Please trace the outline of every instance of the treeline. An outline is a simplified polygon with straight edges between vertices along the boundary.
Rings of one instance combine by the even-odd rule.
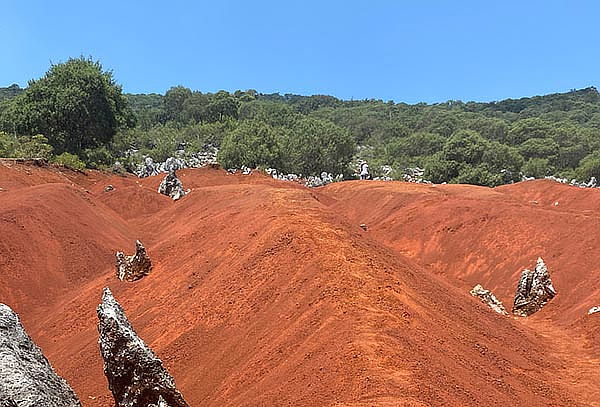
[[[110,167],[118,160],[131,171],[146,154],[158,161],[173,155],[190,155],[211,146],[219,148],[219,160],[224,167],[273,167],[282,171],[313,175],[324,171],[351,176],[353,160],[365,159],[376,176],[383,164],[394,168],[393,176],[399,179],[406,168],[418,166],[425,169],[425,177],[435,182],[458,182],[492,186],[520,180],[523,175],[537,177],[552,175],[585,180],[592,176],[600,177],[600,95],[594,87],[564,93],[487,103],[452,101],[436,104],[409,104],[369,100],[346,101],[323,95],[262,94],[254,90],[205,93],[179,86],[171,88],[164,94],[123,94],[120,87],[98,62],[81,58],[53,66],[43,78],[31,82],[25,90],[4,88],[0,95],[5,99],[0,106],[0,154],[31,154],[33,137],[39,134],[44,136],[54,155],[71,154],[62,160],[78,158],[89,167]],[[35,144],[44,142],[38,135]]]

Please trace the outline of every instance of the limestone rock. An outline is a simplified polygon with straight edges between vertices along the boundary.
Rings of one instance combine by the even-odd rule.
[[[186,195],[190,191],[185,191],[181,182],[177,176],[175,170],[171,170],[165,177],[162,181],[158,188],[158,192],[162,194],[170,197],[174,200],[177,200]]]
[[[599,313],[600,311],[600,306],[596,306],[591,308],[588,310],[588,315],[593,315],[591,314]]]
[[[137,239],[136,244],[136,253],[131,256],[127,256],[122,252],[116,252],[116,272],[117,276],[121,281],[125,280],[131,282],[138,280],[149,274],[152,269],[152,264],[150,259],[147,254],[145,249],[141,242]]]
[[[492,292],[483,288],[480,284],[477,284],[470,292],[471,295],[480,299],[480,301],[486,304],[494,311],[500,314],[504,315],[508,315],[508,313],[500,300],[498,300]]]
[[[548,270],[546,265],[542,259],[538,258],[536,266],[533,272],[527,269],[522,272],[515,295],[513,310],[513,314],[520,316],[528,316],[538,311],[549,301],[556,296],[556,292],[552,284]]]
[[[2,396],[0,396],[0,407],[19,407],[14,400],[6,398],[5,398]]]
[[[79,400],[66,381],[57,375],[40,349],[27,334],[21,324],[18,316],[11,308],[4,304],[0,304],[0,407],[81,407]]]
[[[143,178],[153,176],[158,174],[159,172],[156,165],[151,157],[145,157],[144,162],[140,167],[136,173],[138,177]]]
[[[99,321],[99,343],[101,354],[104,360],[104,371],[106,376],[117,407],[147,407],[151,406],[162,407],[190,407],[176,388],[174,380],[163,366],[161,361],[136,333],[127,318],[122,308],[113,296],[109,289],[105,287],[102,298],[102,302],[97,309]]]

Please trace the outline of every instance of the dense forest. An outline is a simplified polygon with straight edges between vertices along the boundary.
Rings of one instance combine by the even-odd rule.
[[[24,90],[15,85],[0,89],[0,156],[42,156],[71,166],[110,169],[119,161],[123,169],[131,171],[148,155],[158,162],[175,155],[184,157],[214,147],[219,149],[218,160],[225,168],[272,167],[284,172],[311,175],[324,171],[352,178],[356,160],[367,160],[374,175],[379,175],[383,166],[392,167],[391,177],[400,178],[408,167],[422,167],[425,171],[424,177],[436,183],[449,182],[495,186],[531,177],[557,176],[585,181],[594,176],[600,179],[600,95],[594,87],[562,93],[487,103],[452,101],[434,104],[409,104],[378,100],[343,100],[324,95],[263,94],[255,90],[207,93],[176,85],[163,94],[124,94],[110,72],[104,71],[100,63],[89,59],[77,58],[51,67],[44,77],[31,81]]]

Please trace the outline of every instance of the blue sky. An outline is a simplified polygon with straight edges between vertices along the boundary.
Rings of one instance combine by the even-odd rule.
[[[439,102],[452,99],[486,101],[565,91],[575,88],[600,85],[600,2],[571,0],[435,1],[351,1],[260,1],[126,1],[0,0],[0,87],[15,83],[25,86],[29,79],[41,77],[51,64],[82,55],[91,56],[113,71],[117,80],[127,92],[163,92],[172,86],[180,84],[201,91],[233,90],[252,88],[265,93],[329,94],[346,99],[371,98],[409,102]]]

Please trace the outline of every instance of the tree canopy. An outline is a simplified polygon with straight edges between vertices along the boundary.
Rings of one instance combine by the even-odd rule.
[[[128,107],[120,86],[115,83],[111,72],[103,71],[101,64],[86,58],[75,58],[63,63],[52,65],[48,72],[40,79],[30,81],[25,91],[8,101],[0,113],[0,128],[6,132],[27,136],[42,134],[46,137],[57,153],[67,152],[79,154],[84,150],[101,146],[110,142],[119,128],[135,125],[135,118]]]
[[[264,94],[253,89],[233,91],[202,92],[182,86],[174,86],[164,94],[123,94],[110,73],[103,70],[99,62],[80,58],[52,66],[44,77],[30,82],[26,90],[13,85],[0,91],[0,154],[14,154],[30,150],[19,147],[36,135],[43,135],[56,155],[66,152],[77,155],[90,167],[100,167],[118,161],[128,163],[130,170],[146,156],[161,160],[176,154],[189,154],[213,147],[220,148],[219,160],[224,167],[259,166],[274,167],[281,171],[313,175],[324,171],[351,176],[351,162],[361,159],[368,159],[372,173],[381,172],[383,167],[392,167],[394,176],[400,177],[405,168],[418,166],[425,169],[425,178],[435,182],[464,182],[492,186],[520,180],[523,175],[541,177],[548,175],[575,177],[583,181],[597,173],[600,144],[600,93],[593,87],[563,93],[486,103],[454,101],[432,104],[419,103],[411,105],[373,99],[343,100],[327,95]]]

